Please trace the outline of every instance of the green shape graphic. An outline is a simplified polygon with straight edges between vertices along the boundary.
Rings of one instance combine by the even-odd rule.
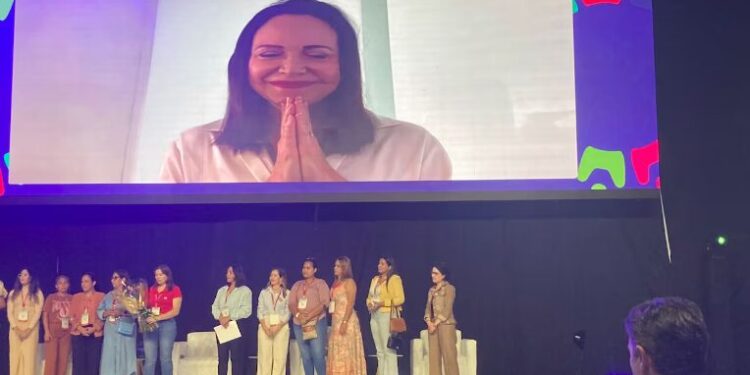
[[[614,184],[618,188],[624,188],[626,181],[626,177],[625,158],[623,152],[619,151],[614,151],[602,150],[589,145],[584,151],[579,165],[578,176],[578,181],[583,182],[587,181],[595,170],[602,170],[608,172]]]
[[[14,0],[0,0],[0,22],[5,21],[9,15],[9,14],[14,2]]]
[[[4,162],[7,168],[9,169],[10,167],[10,157],[9,153],[5,153],[4,156]]]
[[[599,191],[600,190],[607,190],[607,189],[606,185],[599,183],[595,183],[597,184],[592,185],[591,190]]]
[[[579,10],[578,4],[577,4],[576,0],[572,0],[573,13],[576,14]]]

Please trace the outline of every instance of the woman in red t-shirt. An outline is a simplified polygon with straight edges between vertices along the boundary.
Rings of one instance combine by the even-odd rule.
[[[182,301],[182,294],[180,288],[174,284],[171,269],[165,265],[160,265],[154,270],[155,284],[149,289],[147,305],[154,316],[147,319],[147,323],[157,326],[150,332],[144,332],[143,337],[145,357],[144,375],[155,375],[157,357],[160,361],[161,375],[173,375],[172,352],[177,331],[176,318],[180,312]]]

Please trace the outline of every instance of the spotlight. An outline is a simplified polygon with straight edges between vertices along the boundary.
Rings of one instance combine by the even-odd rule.
[[[715,239],[715,243],[720,246],[724,246],[727,244],[728,240],[728,239],[726,236],[722,235],[718,235]]]

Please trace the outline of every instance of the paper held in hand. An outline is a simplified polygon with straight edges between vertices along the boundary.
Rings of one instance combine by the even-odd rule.
[[[236,321],[230,321],[227,327],[220,325],[213,328],[215,332],[220,345],[230,341],[240,338],[241,334],[238,326]]]

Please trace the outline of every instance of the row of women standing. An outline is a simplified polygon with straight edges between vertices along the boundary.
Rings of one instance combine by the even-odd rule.
[[[64,375],[68,367],[68,359],[72,350],[72,366],[74,375],[131,375],[136,373],[136,321],[120,304],[128,282],[128,273],[123,271],[114,272],[111,279],[113,290],[106,294],[95,291],[96,279],[92,274],[87,273],[81,276],[81,292],[72,296],[68,293],[70,282],[66,276],[57,276],[56,281],[56,292],[45,298],[37,282],[28,270],[24,269],[18,275],[14,286],[0,307],[6,307],[9,324],[9,367],[11,375],[36,375],[36,361],[40,321],[44,327],[45,356],[44,375]],[[153,314],[147,321],[157,328],[143,335],[145,358],[144,374],[151,375],[155,373],[156,361],[160,356],[162,375],[171,374],[171,354],[176,332],[175,318],[179,313],[181,302],[180,288],[173,284],[169,267],[159,266],[155,272],[156,283],[149,289],[144,280],[139,284]],[[5,297],[5,290],[0,282],[0,297]]]
[[[258,327],[258,375],[280,375],[286,373],[287,353],[290,334],[290,322],[300,353],[305,374],[354,375],[366,375],[366,366],[359,317],[353,308],[357,286],[353,279],[350,258],[339,256],[334,265],[334,281],[330,288],[325,281],[316,277],[318,266],[315,260],[310,258],[304,260],[301,272],[303,278],[288,289],[285,270],[277,268],[271,270],[267,287],[260,292],[257,311]],[[430,375],[458,375],[456,344],[456,321],[453,315],[453,303],[455,299],[455,288],[447,281],[448,269],[443,263],[432,267],[431,277],[434,284],[428,293],[424,319],[428,333],[430,361]],[[378,359],[378,375],[398,375],[397,352],[388,347],[391,330],[390,323],[394,312],[402,309],[405,299],[402,280],[395,271],[395,263],[392,258],[382,257],[377,264],[378,273],[371,280],[366,302],[370,315],[370,325]],[[227,285],[218,290],[212,309],[213,315],[220,325],[227,326],[234,320],[246,338],[250,323],[252,292],[247,286],[243,269],[237,265],[228,267],[226,274]],[[244,340],[240,339],[219,345],[219,375],[227,374],[227,361],[231,358],[233,374],[241,374],[246,367],[247,353]],[[332,315],[329,334],[326,309]]]
[[[173,283],[172,273],[168,266],[158,266],[154,273],[155,284],[149,288],[143,279],[132,283],[126,271],[115,271],[111,277],[112,290],[106,295],[95,290],[96,280],[91,273],[81,276],[81,292],[73,296],[69,295],[69,279],[62,275],[56,279],[56,292],[45,299],[35,280],[27,270],[21,271],[8,297],[7,312],[11,330],[9,334],[11,375],[35,375],[37,340],[40,320],[45,327],[45,375],[64,375],[72,346],[73,374],[131,375],[136,373],[136,339],[138,323],[122,304],[127,288],[134,288],[150,309],[150,317],[143,323],[154,327],[143,334],[146,375],[154,374],[158,359],[163,375],[172,375],[172,351],[176,335],[176,318],[182,309],[181,289]],[[285,270],[276,267],[270,272],[269,281],[258,297],[258,375],[278,375],[286,373],[287,353],[291,326],[298,344],[305,374],[367,374],[359,317],[353,308],[357,286],[354,282],[349,257],[339,257],[334,264],[335,279],[330,288],[325,281],[316,277],[318,266],[313,258],[303,261],[302,278],[288,290]],[[378,375],[398,374],[396,352],[388,347],[392,312],[400,311],[405,299],[402,280],[396,272],[393,258],[380,258],[378,264],[378,272],[371,281],[366,300],[378,362]],[[457,374],[455,321],[452,311],[455,289],[446,279],[448,272],[443,264],[432,268],[433,287],[429,290],[424,318],[429,332],[430,375],[441,374],[443,364],[447,375]],[[247,338],[252,310],[252,294],[241,266],[229,266],[226,273],[227,285],[218,290],[211,313],[220,325],[228,326],[234,320]],[[230,357],[234,374],[242,374],[247,367],[246,340],[242,339],[219,345],[219,375],[227,374]],[[0,296],[5,304],[5,290],[0,283]],[[331,329],[329,334],[326,309],[331,316]]]

